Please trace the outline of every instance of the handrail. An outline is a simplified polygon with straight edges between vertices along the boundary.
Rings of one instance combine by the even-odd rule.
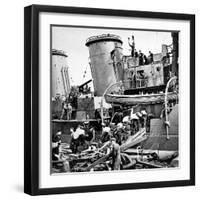
[[[171,78],[167,83],[167,85],[165,91],[165,101],[164,99],[165,105],[165,118],[166,122],[165,120],[166,125],[166,129],[167,139],[169,139],[169,122],[168,119],[169,121],[168,116],[168,111],[167,107],[168,109],[167,105],[168,101],[167,100],[168,90],[170,85],[172,81],[176,80],[178,78],[175,76]]]

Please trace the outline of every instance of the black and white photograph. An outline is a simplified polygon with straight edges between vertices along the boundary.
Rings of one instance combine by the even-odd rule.
[[[179,147],[179,51],[179,31],[138,29],[118,28],[83,26],[52,25],[50,27],[50,91],[51,104],[50,109],[50,133],[50,171],[51,175],[58,174],[66,175],[70,173],[111,173],[117,171],[121,173],[125,170],[133,172],[140,170],[155,170],[180,168]]]

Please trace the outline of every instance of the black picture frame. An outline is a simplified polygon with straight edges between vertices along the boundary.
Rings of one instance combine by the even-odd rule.
[[[195,15],[187,14],[183,14],[167,13],[120,10],[100,9],[94,8],[72,7],[53,6],[41,5],[32,5],[24,8],[24,93],[24,167],[24,192],[31,195],[39,195],[54,194],[67,193],[90,192],[99,191],[122,190],[132,189],[155,188],[181,186],[195,185]],[[190,24],[190,179],[188,180],[167,181],[157,182],[138,183],[116,184],[93,186],[67,187],[57,188],[47,188],[43,189],[39,188],[39,15],[41,12],[58,13],[68,13],[85,14],[107,16],[140,17],[141,18],[166,19],[175,20],[188,20]]]

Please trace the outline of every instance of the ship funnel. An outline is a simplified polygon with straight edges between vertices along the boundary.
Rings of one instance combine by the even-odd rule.
[[[113,50],[117,48],[121,48],[123,43],[120,37],[116,35],[110,34],[102,34],[104,35],[93,36],[87,39],[85,44],[89,49],[90,62],[91,72],[93,80],[94,86],[95,95],[98,96],[102,96],[107,87],[117,82],[117,78],[114,69],[113,65],[112,54]]]

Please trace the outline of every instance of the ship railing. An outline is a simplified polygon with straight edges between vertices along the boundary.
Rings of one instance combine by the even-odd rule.
[[[170,139],[169,134],[169,130],[170,124],[168,116],[168,94],[170,86],[173,86],[173,90],[176,92],[178,92],[177,84],[177,80],[178,80],[176,76],[175,76],[171,78],[170,79],[167,83],[167,85],[165,91],[165,98],[164,102],[165,106],[165,122],[166,126],[164,127],[166,127],[167,139]]]

